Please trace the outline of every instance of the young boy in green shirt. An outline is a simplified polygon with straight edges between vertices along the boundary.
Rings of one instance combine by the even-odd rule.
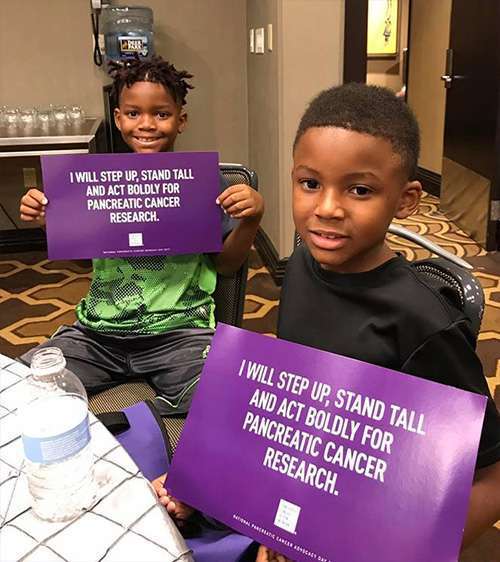
[[[245,260],[255,237],[264,209],[263,198],[249,186],[241,184],[225,188],[221,177],[221,192],[215,203],[223,209],[222,226],[224,241],[223,250],[217,255],[200,254],[119,259],[93,259],[93,277],[88,293],[76,308],[77,322],[71,326],[62,326],[49,340],[37,347],[57,346],[63,351],[69,368],[81,379],[90,395],[134,378],[146,378],[158,393],[154,403],[162,415],[186,413],[215,328],[213,293],[216,285],[217,274],[230,275],[238,270]],[[114,89],[118,105],[113,117],[124,141],[135,153],[173,152],[176,137],[185,130],[188,119],[184,107],[192,75],[175,67],[158,56],[150,60],[134,60],[124,66],[115,66],[112,72]],[[30,189],[21,199],[20,212],[22,220],[44,222],[45,208],[49,202],[39,189]],[[20,359],[29,364],[34,349]]]

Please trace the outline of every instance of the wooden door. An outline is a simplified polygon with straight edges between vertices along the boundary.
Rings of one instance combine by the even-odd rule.
[[[500,195],[499,187],[500,158],[498,141],[499,107],[499,44],[500,3],[489,0],[452,0],[449,47],[442,79],[446,92],[446,102],[441,194],[441,208],[445,214],[475,240],[488,250],[499,249],[498,228]]]

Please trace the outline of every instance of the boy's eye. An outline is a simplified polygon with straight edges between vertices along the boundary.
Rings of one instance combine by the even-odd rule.
[[[300,183],[304,189],[309,190],[314,190],[318,189],[319,185],[319,181],[312,179],[306,179],[304,180],[300,180],[299,184]]]
[[[355,185],[350,188],[350,190],[353,194],[357,196],[362,197],[369,195],[372,191],[372,189],[366,186],[360,185]]]

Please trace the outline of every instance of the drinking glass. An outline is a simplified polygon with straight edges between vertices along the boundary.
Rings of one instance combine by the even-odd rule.
[[[65,123],[68,116],[67,109],[68,108],[64,105],[57,105],[52,107],[52,111],[54,119],[56,123],[57,124],[61,123]]]
[[[38,122],[41,127],[44,128],[48,127],[52,122],[53,120],[52,110],[49,108],[42,108],[38,110]]]
[[[70,120],[74,122],[78,122],[82,121],[84,117],[84,113],[83,109],[79,106],[77,105],[73,105],[68,109],[67,113]]]
[[[15,127],[18,125],[19,121],[18,119],[19,115],[19,109],[17,108],[13,108],[7,107],[4,109],[3,116],[3,120],[6,126],[9,127]]]
[[[37,113],[35,108],[22,108],[19,113],[19,121],[21,125],[26,128],[33,128],[36,123],[37,117]]]

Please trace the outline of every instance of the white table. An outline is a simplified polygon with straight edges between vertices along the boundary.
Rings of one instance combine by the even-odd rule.
[[[93,561],[114,562],[171,562],[175,561],[192,562],[192,557],[183,539],[164,508],[157,501],[153,489],[124,449],[96,418],[90,413],[91,432],[98,492],[97,499],[92,508],[72,521],[59,523],[46,522],[36,518],[31,509],[26,477],[23,471],[23,451],[15,411],[23,393],[23,379],[30,373],[27,367],[0,354],[0,562],[47,562],[89,562]]]

